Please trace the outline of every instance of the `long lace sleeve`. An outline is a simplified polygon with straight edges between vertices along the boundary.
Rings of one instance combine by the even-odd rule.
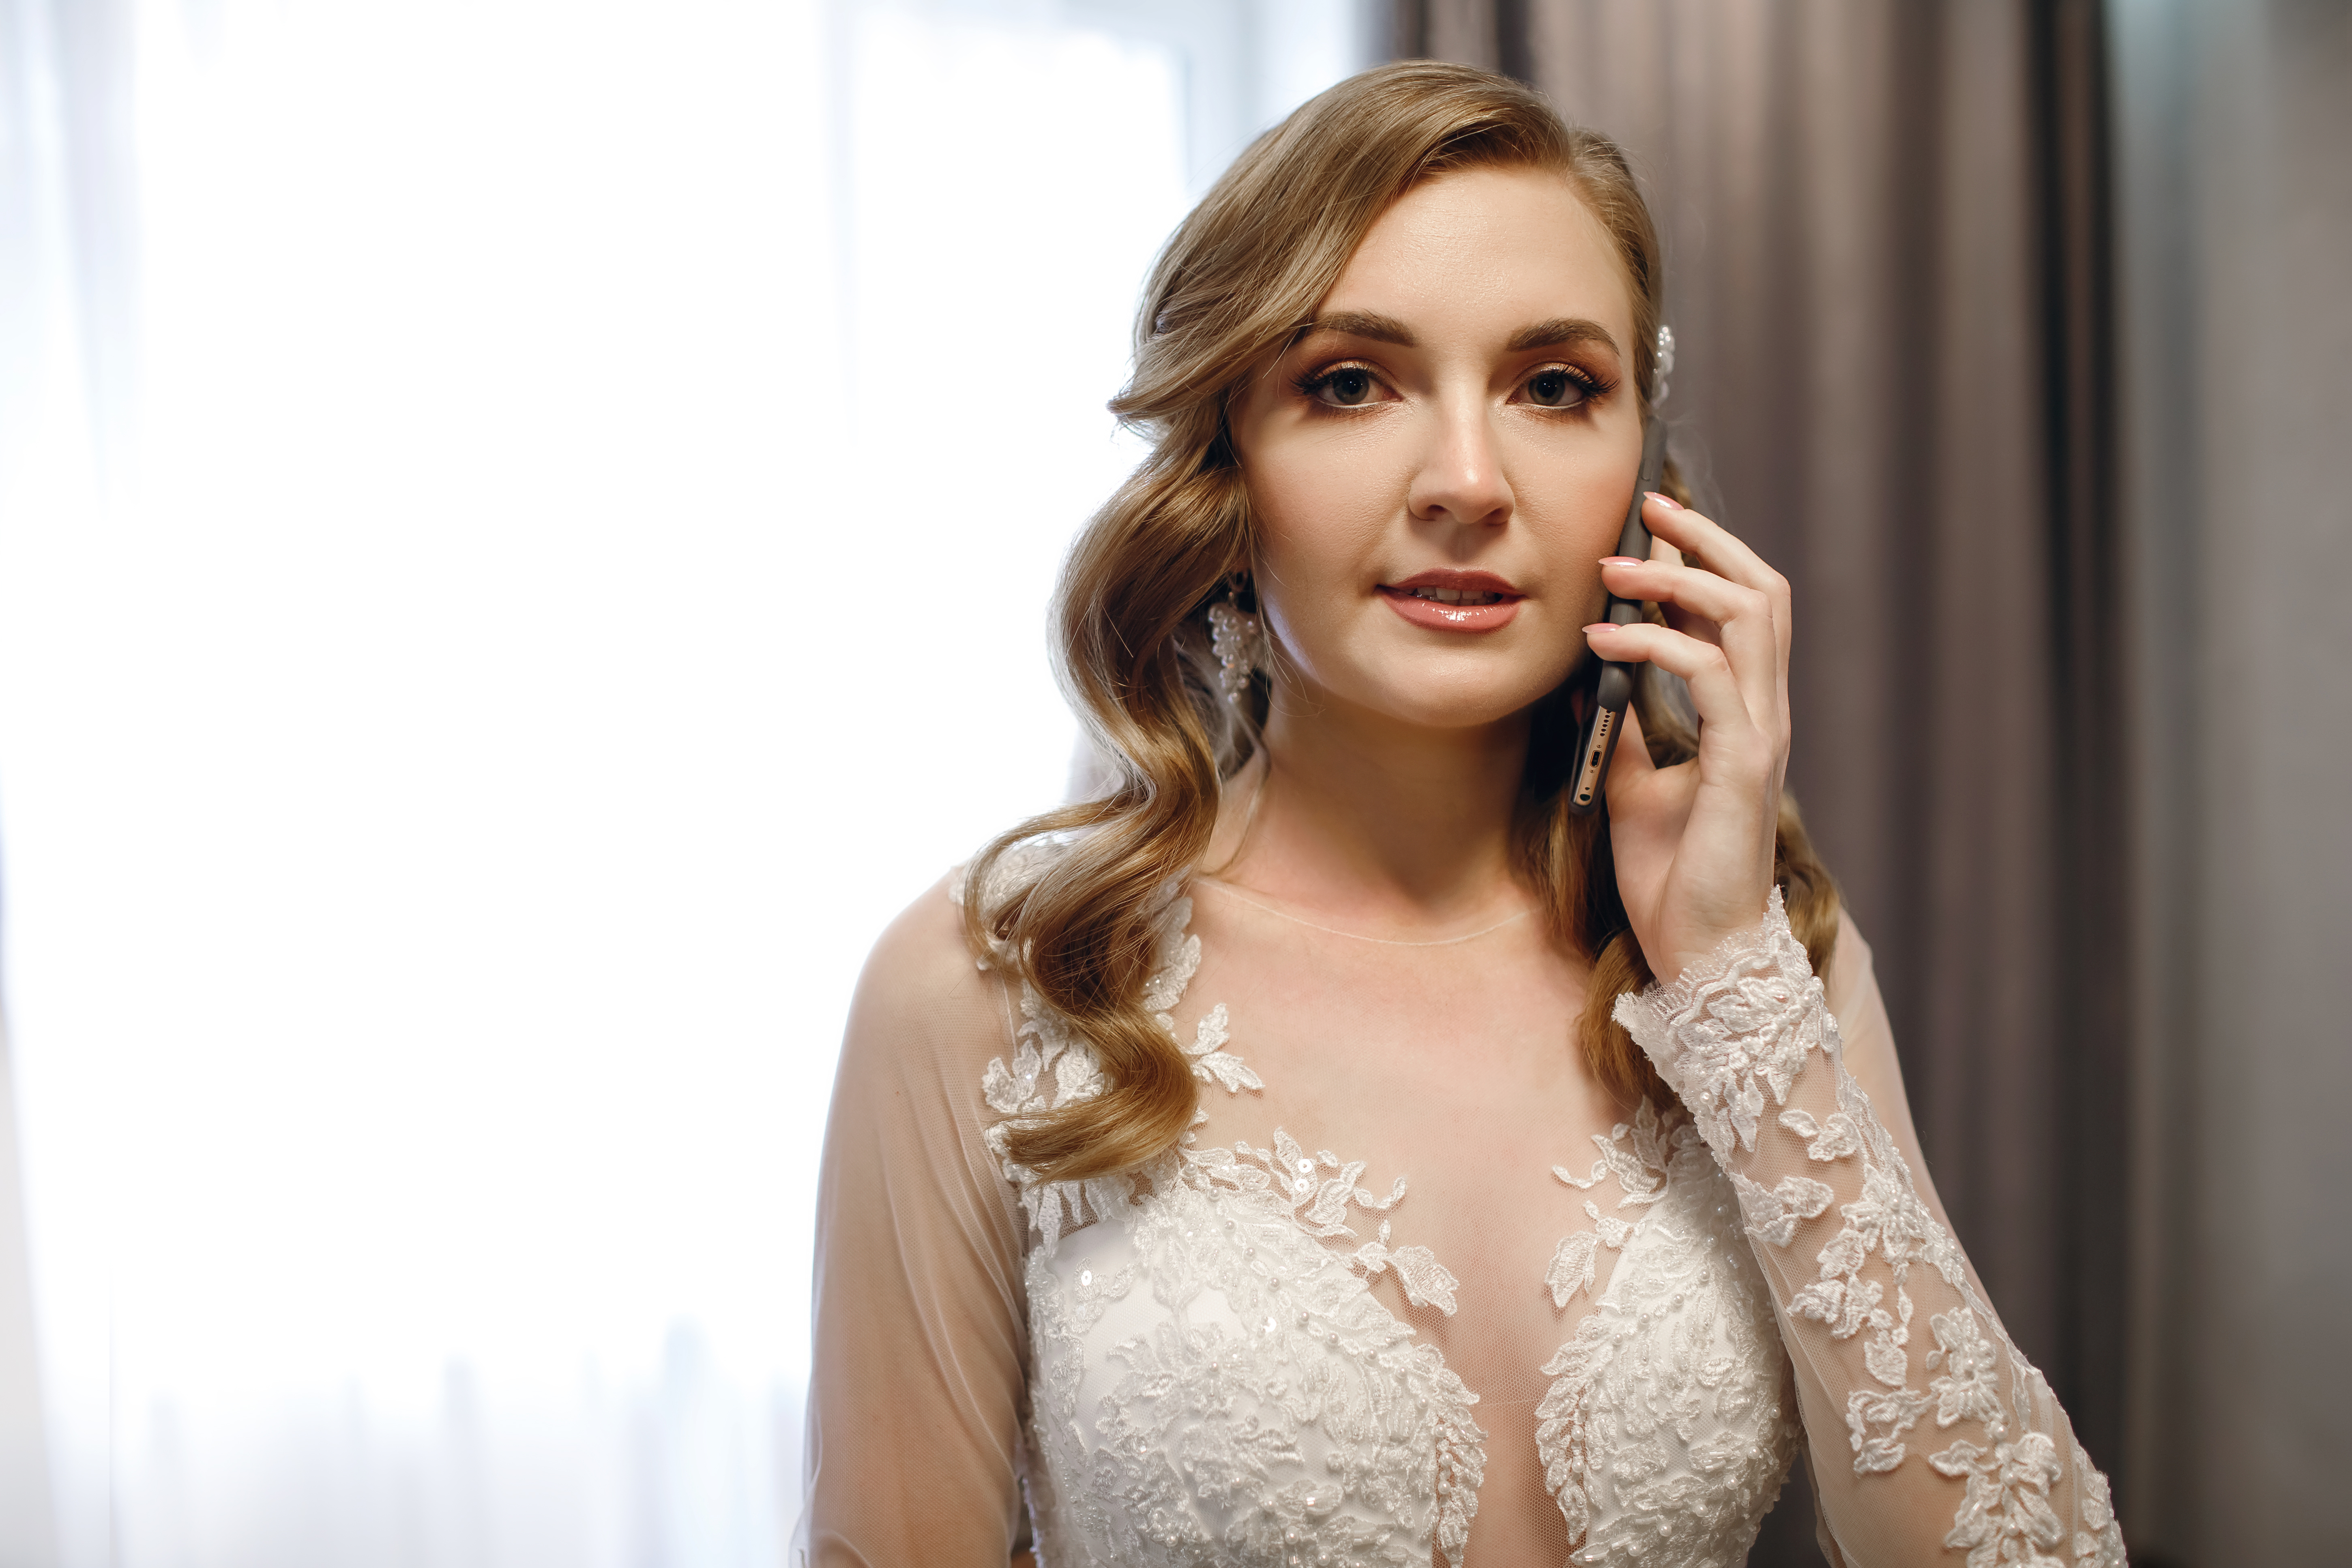
[[[999,986],[964,951],[953,903],[937,889],[908,910],[882,939],[858,984],[836,1079],[819,1183],[805,1509],[791,1560],[793,1565],[913,1564],[1003,1568],[1025,1533],[1017,1474],[1025,1357],[1021,1291],[1022,1216],[981,1134],[979,1089],[985,1060],[1004,1048]]]
[[[1762,926],[1666,985],[1619,1001],[1617,1015],[1679,1095],[1737,1191],[1747,1232],[1772,1291],[1782,1335],[1795,1366],[1824,1523],[1851,1568],[1930,1563],[1964,1553],[1969,1568],[2026,1563],[2037,1568],[2121,1568],[2126,1559],[2104,1479],[2087,1459],[2046,1383],[2013,1345],[1975,1282],[1959,1246],[1921,1193],[1919,1176],[1849,1068],[1826,994],[1790,930],[1776,889]]]

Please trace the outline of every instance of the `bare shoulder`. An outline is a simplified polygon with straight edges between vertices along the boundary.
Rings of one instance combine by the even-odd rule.
[[[953,893],[958,873],[950,873],[912,901],[881,933],[862,970],[852,1004],[845,1045],[845,1059],[877,1053],[985,1059],[1004,1050],[1008,1006],[1003,976],[992,968],[984,969],[965,942],[962,910]]]

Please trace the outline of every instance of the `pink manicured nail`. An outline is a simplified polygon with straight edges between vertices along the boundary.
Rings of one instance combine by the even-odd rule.
[[[1601,563],[1604,565],[1640,565],[1647,563],[1639,558],[1615,555],[1602,558]]]
[[[1676,510],[1686,510],[1670,495],[1656,491],[1648,491],[1644,494],[1650,499],[1660,502],[1670,509]]]
[[[1598,632],[1607,632],[1623,629],[1612,623],[1603,622],[1588,625],[1583,628],[1587,634]]]

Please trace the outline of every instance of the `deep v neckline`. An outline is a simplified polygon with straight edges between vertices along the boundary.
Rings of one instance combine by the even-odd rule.
[[[1704,1238],[1678,1210],[1705,1205],[1718,1220],[1734,1212],[1726,1194],[1692,1191],[1716,1171],[1685,1115],[1660,1115],[1645,1097],[1630,1121],[1588,1135],[1599,1154],[1582,1176],[1562,1164],[1549,1166],[1549,1175],[1573,1193],[1587,1225],[1560,1237],[1539,1283],[1562,1312],[1580,1294],[1582,1309],[1560,1319],[1555,1347],[1539,1370],[1549,1384],[1509,1404],[1537,1406],[1536,1450],[1576,1545],[1591,1511],[1579,1474],[1589,1447],[1580,1424],[1568,1417],[1619,1351],[1690,1298],[1675,1285],[1708,1284],[1706,1255],[1736,1238],[1737,1232]],[[1266,1147],[1197,1143],[1203,1110],[1178,1151],[1185,1182],[1215,1200],[1261,1173],[1268,1184],[1254,1195],[1318,1254],[1318,1269],[1348,1281],[1368,1310],[1417,1344],[1439,1380],[1457,1392],[1480,1475],[1486,1468],[1490,1433],[1468,1418],[1489,1393],[1468,1383],[1447,1353],[1374,1289],[1375,1279],[1392,1271],[1410,1305],[1456,1318],[1458,1280],[1429,1246],[1392,1243],[1386,1212],[1408,1194],[1412,1173],[1397,1169],[1386,1196],[1355,1184],[1370,1166],[1360,1149],[1308,1152],[1277,1120]],[[1182,952],[1182,984],[1165,996],[1160,1015],[1174,1034],[1173,1009],[1198,973],[1206,948],[1192,926],[1190,895],[1171,904],[1170,949]],[[1248,1027],[1221,999],[1205,1013],[1195,1051],[1213,1034],[1215,1053],[1241,1063],[1247,1054],[1225,1051],[1236,1026]],[[1344,1225],[1351,1209],[1378,1219],[1377,1235],[1349,1250],[1334,1237],[1360,1238]],[[1639,1262],[1645,1243],[1691,1257],[1661,1259],[1645,1294]],[[1193,876],[1253,908],[1318,931],[1328,929],[1257,903],[1214,879]],[[1510,925],[1531,910],[1443,942],[1381,944],[1416,947],[1454,946]],[[1478,1511],[1477,1482],[1449,1507],[1466,1526]],[[1249,1087],[1262,1096],[1270,1089],[1253,1067]],[[1604,1286],[1599,1279],[1603,1254],[1615,1254]],[[1601,1208],[1610,1183],[1619,1190],[1613,1208]],[[1210,1074],[1201,1074],[1196,1097],[1208,1100]],[[1632,1298],[1654,1293],[1657,1311]],[[1350,932],[1329,931],[1334,936],[1379,942]]]
[[[1175,1019],[1203,961],[1190,894],[1171,881],[1142,1001],[1181,1049],[1196,1081],[1196,1122],[1187,1141],[1133,1176],[1047,1184],[1006,1163],[1039,1237],[1026,1262],[1041,1495],[1076,1487],[1088,1500],[1066,1521],[1089,1542],[1075,1563],[1256,1563],[1242,1540],[1310,1540],[1335,1563],[1387,1563],[1409,1537],[1441,1563],[1458,1566],[1483,1499],[1503,1510],[1487,1551],[1524,1555],[1532,1506],[1573,1544],[1605,1518],[1614,1542],[1657,1541],[1656,1528],[1701,1544],[1752,1529],[1793,1449],[1768,1298],[1737,1268],[1743,1244],[1721,1181],[1686,1180],[1707,1157],[1686,1124],[1649,1115],[1598,1134],[1590,1173],[1540,1163],[1514,1180],[1521,1203],[1548,1189],[1574,1206],[1519,1212],[1513,1251],[1475,1255],[1480,1294],[1462,1294],[1444,1258],[1454,1238],[1492,1248],[1464,1201],[1460,1162],[1441,1160],[1417,1236],[1391,1232],[1390,1212],[1415,1177],[1357,1159],[1397,1140],[1378,1118],[1338,1152],[1316,1146],[1354,1122],[1317,1115],[1323,1096],[1300,1099],[1272,1035],[1239,1042],[1223,1000],[1198,1016],[1188,1040]],[[1024,990],[1013,1061],[990,1064],[987,1102],[1010,1118],[1100,1093],[1108,1084],[1085,1037]],[[1265,1111],[1215,1142],[1212,1105]],[[1681,1515],[1652,1504],[1643,1476],[1674,1480]],[[1637,1562],[1612,1545],[1583,1562]],[[1615,1254],[1604,1289],[1595,1293],[1603,1252]],[[1374,1288],[1395,1279],[1403,1308]],[[1548,1234],[1521,1264],[1516,1248]]]

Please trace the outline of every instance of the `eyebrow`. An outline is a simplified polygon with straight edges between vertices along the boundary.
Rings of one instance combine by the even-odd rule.
[[[1523,329],[1513,335],[1507,345],[1508,353],[1580,342],[1597,343],[1614,352],[1617,346],[1610,333],[1597,322],[1582,318],[1556,318]]]
[[[1350,310],[1329,313],[1302,324],[1296,342],[1321,332],[1338,333],[1409,347],[1418,346],[1412,331],[1398,320],[1380,313]],[[1513,335],[1505,347],[1513,353],[1571,343],[1593,342],[1617,352],[1612,335],[1599,323],[1584,318],[1556,318],[1524,328]]]
[[[1318,317],[1302,324],[1294,342],[1317,333],[1334,332],[1410,347],[1416,346],[1417,340],[1405,325],[1393,318],[1374,312],[1339,311]]]

